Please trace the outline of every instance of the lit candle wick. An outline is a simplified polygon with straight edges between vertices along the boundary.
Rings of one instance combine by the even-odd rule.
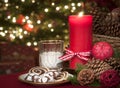
[[[81,16],[79,17],[83,16],[84,12],[83,11],[79,13],[78,16]]]

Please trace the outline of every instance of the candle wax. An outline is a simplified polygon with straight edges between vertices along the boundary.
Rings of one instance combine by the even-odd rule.
[[[90,15],[76,16],[78,15],[73,15],[69,16],[69,26],[70,36],[69,34],[70,39],[69,44],[70,42],[70,48],[69,46],[70,50],[71,50],[75,52],[84,52],[91,51],[92,47],[92,16]],[[75,57],[71,59],[70,64],[70,68],[75,69],[76,67],[76,65],[77,63],[84,64],[87,62],[85,61],[84,61],[75,56]]]

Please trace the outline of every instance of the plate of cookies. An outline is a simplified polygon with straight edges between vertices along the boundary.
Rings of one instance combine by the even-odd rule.
[[[69,82],[68,77],[70,77],[71,76],[72,78],[72,74],[68,73],[67,71],[63,71],[59,70],[51,69],[43,67],[36,66],[38,67],[34,67],[29,70],[28,73],[23,74],[18,77],[19,80],[25,83],[33,85],[57,85]]]

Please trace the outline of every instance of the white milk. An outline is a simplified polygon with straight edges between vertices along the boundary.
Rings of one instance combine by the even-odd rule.
[[[50,52],[44,52],[40,54],[39,55],[39,59],[40,61],[39,62],[41,66],[51,68],[58,68],[58,63],[62,62],[63,61],[58,58],[63,55],[63,53],[56,51],[58,52],[52,51],[48,51]]]

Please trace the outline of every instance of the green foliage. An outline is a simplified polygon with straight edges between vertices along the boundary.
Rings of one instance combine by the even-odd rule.
[[[120,51],[116,49],[114,49],[114,53],[113,57],[116,58],[120,58]]]
[[[77,64],[77,68],[75,70],[77,74],[83,69],[87,67],[83,66],[85,65]]]
[[[88,86],[99,87],[100,87],[101,84],[100,83],[98,80],[94,80],[94,82],[93,83],[88,85]]]
[[[79,85],[79,82],[77,80],[77,75],[74,74],[73,77],[69,77],[68,80],[74,85]]]
[[[6,29],[7,31],[7,32],[5,36],[2,36],[0,35],[1,40],[3,40],[16,43],[22,44],[26,44],[27,42],[31,42],[32,44],[35,42],[37,42],[42,39],[59,39],[63,40],[67,43],[69,38],[68,35],[69,33],[68,28],[69,30],[68,23],[68,16],[73,15],[74,15],[78,14],[81,10],[82,6],[78,6],[81,2],[85,2],[86,0],[49,0],[12,0],[8,0],[8,2],[4,2],[4,0],[0,1],[0,8],[0,27],[1,27],[4,29],[0,30],[0,32],[5,33]],[[30,32],[28,30],[28,34],[27,35],[23,33],[23,32],[27,30],[24,27],[24,26],[27,22],[27,20],[30,20],[32,25],[34,26],[32,30],[34,31]],[[15,18],[17,22],[17,19],[19,16],[20,15],[24,15],[22,16],[26,17],[27,15],[28,19],[25,18],[25,20],[26,20],[23,24],[19,24],[16,22],[13,22],[13,18]],[[22,40],[20,37],[19,39],[20,34],[18,35],[18,33],[19,29],[23,29],[22,35],[23,36]],[[11,40],[10,35],[14,35],[15,37],[15,38]],[[39,19],[41,23],[39,25],[37,22]],[[48,27],[49,24],[53,25],[51,26],[53,27]],[[45,11],[45,9],[48,9],[48,12]],[[8,6],[5,5],[9,4],[8,5]],[[10,18],[7,17],[11,16],[10,17]],[[14,31],[15,31],[14,34],[13,31]],[[17,34],[15,34],[15,32],[17,33]],[[58,9],[60,10],[55,10]],[[52,5],[53,4],[55,5]]]
[[[74,72],[73,77],[69,77],[68,80],[74,85],[79,85],[79,82],[77,80],[77,76],[80,71],[85,68],[84,66],[80,64],[76,64],[77,66],[75,70],[75,74]]]

